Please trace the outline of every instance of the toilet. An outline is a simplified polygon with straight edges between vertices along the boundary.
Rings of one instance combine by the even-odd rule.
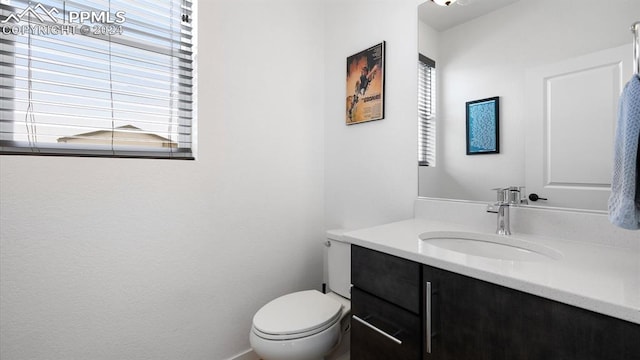
[[[305,290],[284,295],[271,301],[258,310],[254,316],[250,336],[250,343],[255,353],[263,360],[304,360],[343,359],[348,350],[350,322],[350,272],[351,254],[350,245],[342,240],[343,230],[327,231],[327,262],[329,291],[325,294],[316,290]]]

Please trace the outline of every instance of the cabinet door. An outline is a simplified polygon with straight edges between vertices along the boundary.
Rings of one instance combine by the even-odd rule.
[[[421,353],[420,349],[421,333],[421,320],[419,316],[397,306],[369,294],[355,287],[352,290],[352,317],[351,324],[351,342],[350,359],[355,360],[419,360]]]
[[[417,314],[420,312],[420,300],[421,296],[420,283],[421,264],[405,259],[354,245],[352,245],[351,281],[353,285],[369,293]]]
[[[423,280],[431,283],[431,298],[431,314],[425,314],[425,322],[431,322],[432,336],[431,354],[425,349],[425,359],[444,360],[614,360],[640,360],[640,325],[624,321],[554,301],[428,266],[423,266]]]

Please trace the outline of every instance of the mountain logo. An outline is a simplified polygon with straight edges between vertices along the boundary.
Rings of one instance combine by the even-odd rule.
[[[55,16],[59,11],[54,7],[48,10],[41,4],[39,2],[35,7],[30,6],[28,7],[18,14],[14,13],[11,14],[4,20],[0,23],[6,23],[12,20],[15,22],[19,22],[26,16],[31,15],[37,18],[41,22],[45,22],[44,18],[37,12],[39,11],[43,13],[56,24],[58,20]]]

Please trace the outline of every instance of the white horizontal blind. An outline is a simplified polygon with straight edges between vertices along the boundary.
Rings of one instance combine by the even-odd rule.
[[[0,18],[2,30],[0,42],[0,145],[2,154],[54,154],[192,159],[193,78],[192,9],[190,0],[85,0],[81,1],[43,0],[39,1],[17,0],[0,0]]]
[[[418,125],[419,129],[418,160],[420,166],[436,166],[436,128],[435,105],[435,78],[435,62],[432,60],[420,54],[418,65]]]

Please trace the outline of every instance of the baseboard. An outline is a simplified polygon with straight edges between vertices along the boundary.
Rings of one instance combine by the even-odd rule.
[[[232,357],[228,359],[226,360],[260,360],[260,359],[257,354],[254,353],[252,349],[249,349]]]
[[[251,349],[249,349],[232,357],[226,360],[261,360],[259,356]],[[344,353],[331,357],[331,359],[342,360],[348,360],[350,359],[350,355],[348,351],[344,352]]]
[[[253,352],[252,349],[250,349],[246,351],[236,355],[226,360],[261,360],[258,355]],[[336,359],[339,360],[349,360],[350,356],[348,352],[346,353],[341,355]]]

